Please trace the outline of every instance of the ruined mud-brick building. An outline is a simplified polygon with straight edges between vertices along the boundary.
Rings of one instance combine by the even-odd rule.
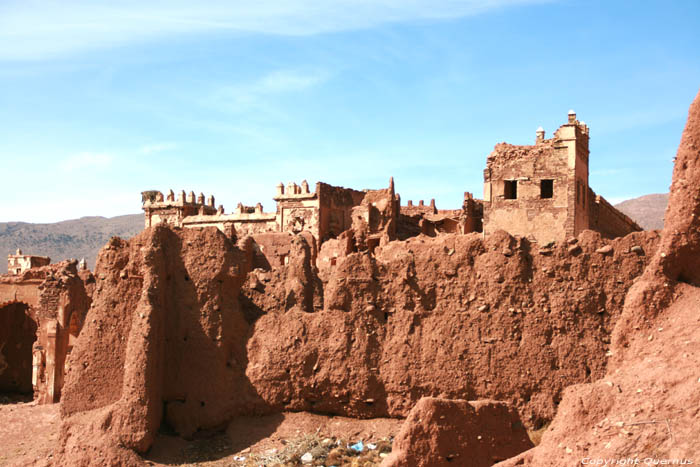
[[[157,191],[142,192],[146,228],[163,223],[179,228],[188,228],[214,226],[233,238],[252,237],[258,265],[264,267],[286,264],[293,235],[303,234],[309,238],[314,258],[327,240],[335,239],[345,232],[353,232],[343,238],[345,246],[342,250],[372,250],[383,241],[411,237],[422,233],[433,236],[439,233],[467,233],[481,230],[481,204],[466,192],[463,208],[455,210],[437,210],[434,200],[427,207],[422,200],[415,207],[410,200],[407,206],[400,206],[400,195],[395,194],[393,177],[388,188],[360,191],[319,182],[312,193],[306,180],[301,183],[278,184],[274,198],[276,205],[276,212],[264,212],[260,202],[255,206],[238,205],[233,213],[225,213],[222,205],[216,208],[213,195],[206,198],[201,192],[198,197],[191,191],[188,196],[183,190],[176,199],[172,189],[166,196]]]
[[[14,275],[18,275],[29,269],[37,267],[46,266],[50,264],[50,258],[45,256],[29,255],[23,254],[21,249],[17,249],[16,254],[12,255],[13,254],[8,255],[8,274]]]
[[[611,239],[641,229],[636,223],[616,209],[589,188],[589,128],[570,111],[567,123],[559,128],[551,139],[544,139],[544,130],[538,129],[535,144],[528,147],[499,143],[488,157],[484,177],[484,200],[478,200],[466,191],[461,209],[437,210],[434,199],[427,205],[422,199],[416,206],[411,200],[403,207],[399,195],[395,193],[392,178],[388,189],[359,191],[318,182],[312,193],[306,180],[301,183],[277,184],[275,198],[276,212],[264,212],[260,202],[255,206],[238,205],[233,213],[224,213],[223,206],[215,207],[214,197],[182,191],[177,198],[172,190],[165,196],[156,190],[142,193],[146,228],[163,223],[181,228],[214,226],[233,238],[253,237],[257,261],[265,266],[287,264],[292,235],[303,233],[310,238],[314,257],[318,257],[322,245],[328,240],[342,237],[336,251],[324,255],[324,262],[331,255],[342,254],[355,250],[373,250],[382,240],[405,239],[422,234],[432,236],[444,233],[460,233],[483,232],[487,237],[499,229],[543,244],[576,236],[584,230],[594,230]]]
[[[537,130],[535,144],[530,146],[513,145],[504,143],[498,144],[487,159],[487,166],[484,172],[484,234],[488,235],[501,229],[515,235],[525,236],[540,243],[546,243],[576,236],[585,229],[594,230],[609,238],[623,236],[631,232],[642,230],[635,222],[612,206],[589,187],[589,129],[584,122],[578,121],[574,112],[569,111],[568,122],[559,128],[551,139],[545,139],[542,127]]]
[[[405,206],[400,206],[399,217],[399,239],[405,239],[420,234],[434,236],[443,233],[456,233],[463,234],[482,231],[483,203],[473,197],[472,193],[465,191],[463,204],[461,209],[447,210],[438,210],[433,198],[427,206],[421,199],[416,206],[410,199]]]
[[[59,400],[66,370],[67,357],[82,327],[90,302],[87,291],[95,281],[91,273],[84,269],[78,270],[76,260],[49,265],[49,258],[22,254],[19,249],[16,255],[8,255],[9,274],[0,275],[0,394],[32,394],[39,403],[53,403]]]
[[[202,193],[196,198],[193,192],[186,196],[183,190],[176,200],[172,191],[165,197],[159,192],[144,192],[156,194],[144,200],[145,222],[146,227],[164,223],[177,227],[196,227],[215,226],[225,233],[242,237],[249,235],[280,232],[299,233],[307,230],[319,241],[335,236],[351,226],[351,209],[359,205],[367,193],[318,182],[314,192],[310,192],[308,183],[304,181],[301,186],[290,182],[286,188],[280,183],[273,199],[277,202],[276,212],[264,212],[260,202],[255,206],[244,206],[240,203],[232,213],[224,213],[223,206],[215,207],[213,195],[206,200]]]

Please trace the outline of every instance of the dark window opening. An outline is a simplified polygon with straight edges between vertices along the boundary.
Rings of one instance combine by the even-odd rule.
[[[368,239],[367,240],[367,247],[371,254],[373,254],[376,247],[379,246],[380,240],[379,238],[370,238]]]
[[[540,185],[541,192],[539,196],[543,199],[548,199],[553,198],[553,180],[549,179],[544,179],[546,180],[541,180]]]
[[[517,199],[517,180],[504,180],[504,199]]]

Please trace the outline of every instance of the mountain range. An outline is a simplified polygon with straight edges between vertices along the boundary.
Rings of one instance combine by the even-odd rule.
[[[54,263],[69,258],[81,259],[85,258],[90,269],[94,269],[95,260],[101,247],[113,236],[128,238],[140,232],[144,226],[142,213],[108,218],[95,216],[47,224],[16,222],[0,222],[0,255],[13,254],[19,247],[24,253],[50,257]],[[662,229],[664,214],[668,200],[668,194],[650,194],[619,203],[616,207],[633,219],[646,230]],[[7,263],[0,258],[0,273],[7,273]]]

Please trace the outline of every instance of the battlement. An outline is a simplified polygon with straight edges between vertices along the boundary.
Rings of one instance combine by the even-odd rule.
[[[417,205],[414,205],[412,200],[408,200],[406,206],[400,206],[400,214],[405,215],[411,216],[415,215],[432,214],[437,214],[435,199],[431,199],[430,203],[426,205],[423,199],[419,200]],[[399,197],[400,200],[400,194]]]
[[[319,182],[316,186],[316,191],[312,193],[309,189],[309,183],[304,179],[299,186],[294,182],[289,182],[285,188],[284,184],[281,181],[276,187],[276,193],[273,199],[277,201],[288,199],[313,199],[317,197],[319,190]]]
[[[177,227],[183,227],[183,218],[199,215],[213,215],[219,213],[223,213],[223,206],[215,207],[215,198],[211,194],[207,199],[203,193],[196,195],[192,190],[188,194],[182,189],[176,198],[172,188],[165,197],[162,192],[153,190],[142,192],[142,208],[145,213],[145,227],[147,228],[157,224],[164,223]]]

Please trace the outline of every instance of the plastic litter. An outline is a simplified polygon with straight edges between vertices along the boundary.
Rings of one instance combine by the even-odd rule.
[[[373,443],[368,443],[367,446],[368,449],[371,450],[375,450],[377,447],[377,445]]]
[[[350,446],[349,445],[349,449],[350,449],[357,452],[362,452],[364,449],[364,445],[362,441],[357,442],[357,443]]]

